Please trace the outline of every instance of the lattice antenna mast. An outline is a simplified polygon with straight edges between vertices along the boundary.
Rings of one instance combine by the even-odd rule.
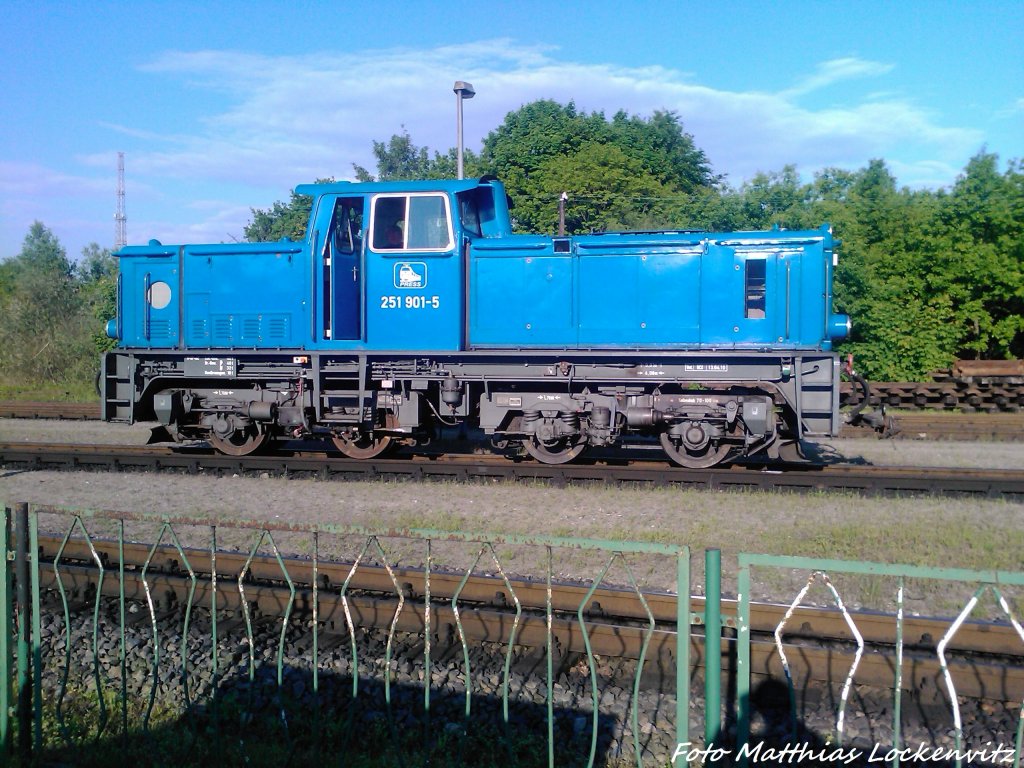
[[[127,244],[126,227],[125,200],[124,159],[124,152],[118,152],[117,202],[115,216],[115,242],[114,251],[118,251]]]

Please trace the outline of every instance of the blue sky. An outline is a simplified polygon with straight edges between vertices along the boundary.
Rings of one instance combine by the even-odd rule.
[[[114,241],[116,153],[125,151],[128,242],[220,242],[240,238],[253,209],[287,198],[293,186],[320,177],[351,178],[353,162],[373,169],[372,144],[406,128],[416,144],[443,150],[455,144],[453,81],[473,82],[478,95],[465,105],[466,144],[473,149],[509,112],[534,99],[574,100],[580,109],[648,115],[655,109],[674,109],[713,165],[733,184],[793,162],[807,179],[821,167],[861,168],[872,157],[884,157],[901,185],[938,188],[952,183],[969,158],[985,146],[1005,161],[1024,156],[1024,0],[850,2],[687,1],[397,2],[392,0],[311,2],[71,2],[4,0],[0,36],[5,62],[0,78],[4,107],[0,128],[0,258],[16,254],[32,221],[40,220],[55,232],[73,258],[91,241],[109,247]]]

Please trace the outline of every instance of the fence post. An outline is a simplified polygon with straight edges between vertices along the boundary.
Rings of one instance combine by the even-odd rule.
[[[721,612],[721,550],[716,548],[705,549],[705,747],[709,747],[715,739],[721,738],[721,639],[722,635]]]
[[[29,518],[29,551],[31,555],[31,574],[30,578],[31,596],[31,643],[32,647],[31,660],[33,707],[32,714],[34,730],[33,749],[37,757],[42,751],[42,670],[41,621],[41,592],[39,554],[38,515],[33,512]]]
[[[12,688],[12,656],[11,640],[13,628],[13,617],[14,607],[12,598],[10,562],[8,558],[11,541],[11,517],[12,509],[4,504],[2,527],[0,531],[2,542],[0,549],[0,622],[0,760],[4,760],[11,750],[10,713]]]
[[[21,501],[15,506],[16,526],[15,573],[17,588],[18,632],[17,651],[17,665],[18,699],[17,714],[19,726],[19,752],[26,766],[31,758],[33,738],[32,717],[33,713],[32,700],[31,654],[30,650],[31,630],[30,590],[28,504]]]

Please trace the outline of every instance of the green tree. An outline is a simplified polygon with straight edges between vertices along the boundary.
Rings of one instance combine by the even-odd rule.
[[[292,190],[289,202],[275,201],[269,209],[251,209],[253,218],[243,229],[246,240],[250,242],[272,242],[287,238],[294,241],[304,240],[312,205],[312,198],[307,195],[301,195]],[[317,179],[316,183],[331,183],[333,179]]]
[[[563,106],[552,100],[538,100],[507,114],[502,124],[488,134],[484,139],[481,160],[486,170],[502,180],[513,194],[525,188],[528,180],[545,162],[554,157],[574,155],[585,143],[607,143],[608,127],[602,115],[578,113],[573,102]]]
[[[86,370],[93,368],[90,320],[81,313],[82,303],[72,265],[57,237],[40,222],[34,222],[24,240],[20,253],[11,260],[4,271],[5,283],[3,305],[0,311],[0,368],[6,383],[43,382],[62,385],[91,378]]]
[[[431,178],[446,179],[453,179],[457,177],[457,151],[454,147],[443,154],[436,151],[431,155],[429,148],[416,146],[403,125],[402,134],[395,134],[386,142],[373,141],[373,151],[376,161],[376,176],[359,164],[353,164],[357,180],[362,182],[427,179]],[[464,154],[464,175],[472,177],[476,174],[479,162],[475,154],[467,150]]]
[[[601,112],[580,113],[572,102],[564,106],[552,100],[538,100],[508,114],[501,125],[486,136],[480,158],[483,168],[503,180],[514,202],[513,215],[515,227],[521,231],[552,231],[551,223],[560,193],[567,192],[571,200],[598,196],[613,215],[604,217],[600,225],[641,222],[644,227],[670,225],[672,220],[686,217],[680,210],[689,195],[697,195],[718,183],[703,152],[697,149],[675,113],[658,111],[649,120],[619,112],[609,122]],[[622,192],[630,197],[615,203],[597,190],[602,183],[613,182],[609,196]],[[609,169],[627,169],[637,177],[637,184],[626,184]],[[597,221],[592,210],[584,218]],[[578,175],[596,171],[595,178]],[[575,166],[576,176],[568,174]]]
[[[673,111],[656,110],[649,119],[629,115],[621,110],[614,115],[610,125],[611,142],[640,162],[644,170],[660,182],[673,190],[692,193],[703,187],[710,187],[720,182],[722,178],[713,174],[709,161],[704,152],[696,147],[692,135],[685,132],[678,114]]]
[[[117,288],[118,260],[112,255],[110,249],[100,247],[97,243],[91,243],[83,249],[81,257],[75,269],[75,274],[79,284],[80,297],[84,308],[88,315],[94,322],[91,336],[97,352],[103,352],[114,348],[115,340],[108,338],[105,331],[106,321],[116,318],[117,308],[116,302]]]
[[[932,238],[935,257],[930,270],[930,282],[935,292],[949,297],[957,310],[959,325],[963,329],[958,352],[961,357],[1004,358],[1024,355],[1024,181],[1019,162],[1011,162],[1006,172],[1000,175],[997,156],[983,151],[971,159],[949,194],[941,199]]]
[[[665,202],[671,191],[645,170],[639,161],[629,157],[617,146],[591,142],[569,156],[554,156],[545,161],[528,181],[523,203],[516,205],[516,215],[534,221],[534,228],[552,233],[556,230],[558,219],[557,201],[563,191],[569,191],[566,206],[566,230],[570,233],[646,228],[655,226],[654,222],[662,219]]]
[[[103,248],[94,242],[83,248],[80,260],[74,269],[75,276],[84,283],[88,283],[116,276],[118,269],[118,262],[109,248]]]

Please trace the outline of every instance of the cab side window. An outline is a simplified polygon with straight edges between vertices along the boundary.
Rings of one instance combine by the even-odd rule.
[[[460,215],[460,222],[465,233],[470,236],[481,237],[482,235],[479,206],[477,198],[465,193],[458,196]]]
[[[745,317],[751,319],[762,319],[766,317],[766,258],[752,259],[748,258],[745,264],[744,286],[745,290]]]
[[[453,237],[447,196],[440,194],[380,195],[374,199],[372,246],[374,250],[435,251],[449,250],[452,246]]]

